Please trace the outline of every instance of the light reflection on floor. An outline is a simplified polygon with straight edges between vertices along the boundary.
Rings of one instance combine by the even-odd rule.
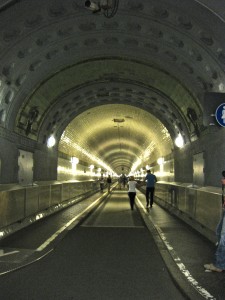
[[[115,190],[109,197],[107,201],[88,218],[81,226],[114,227],[144,227],[140,217],[135,207],[133,211],[130,209],[130,205],[128,196],[127,191],[123,190],[119,191]]]

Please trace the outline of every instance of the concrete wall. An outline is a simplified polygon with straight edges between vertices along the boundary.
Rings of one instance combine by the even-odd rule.
[[[1,184],[8,183],[17,183],[18,181],[18,149],[16,145],[12,142],[7,140],[7,139],[0,138],[0,159],[1,163],[0,176],[0,182]]]
[[[225,169],[225,128],[223,128],[215,126],[212,130],[208,132],[208,134],[203,136],[201,140],[201,142],[204,146],[205,156],[205,185],[208,186],[220,186],[221,171]]]
[[[220,187],[221,183],[220,184],[221,172],[223,170],[225,170],[225,128],[216,126],[212,126],[205,130],[199,138],[183,148],[184,149],[174,149],[174,156],[175,182],[193,183],[193,159],[195,155],[199,153],[203,153],[204,159],[204,169],[203,167],[204,185],[207,186],[211,186]]]
[[[47,147],[42,149],[34,151],[34,181],[40,181],[57,180],[57,162],[58,164],[57,150],[55,149],[48,149]]]
[[[37,142],[22,136],[21,136],[3,128],[0,128],[0,184],[14,184],[19,182],[19,166],[18,161],[19,155],[19,151],[23,150],[34,154],[33,180],[36,181],[57,180],[57,152],[56,148],[48,149],[46,145],[37,143]]]

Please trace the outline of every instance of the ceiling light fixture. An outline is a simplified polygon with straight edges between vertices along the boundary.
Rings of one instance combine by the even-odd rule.
[[[112,120],[116,123],[121,123],[126,121],[123,119],[115,118]]]
[[[112,18],[116,13],[118,9],[119,1],[120,0],[102,0],[98,1],[94,0],[88,0],[86,1],[85,2],[85,7],[90,10],[94,13],[98,13],[103,12],[104,16],[107,18]]]

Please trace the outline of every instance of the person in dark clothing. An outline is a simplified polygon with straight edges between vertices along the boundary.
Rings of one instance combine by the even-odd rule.
[[[107,180],[108,192],[110,192],[110,188],[111,186],[112,180],[110,175],[109,174],[107,178],[106,182]]]
[[[145,178],[146,186],[146,207],[149,207],[149,202],[151,208],[154,202],[154,198],[155,184],[157,181],[157,179],[155,175],[150,172],[152,171],[148,170],[147,169],[147,174]]]
[[[124,189],[126,186],[127,182],[127,178],[123,173],[122,178],[122,182]]]
[[[104,174],[102,174],[99,180],[100,182],[100,189],[102,193],[104,191],[104,187],[105,181],[103,175]]]

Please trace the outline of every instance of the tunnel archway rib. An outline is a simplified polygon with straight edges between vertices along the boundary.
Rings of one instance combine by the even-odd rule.
[[[167,98],[161,93],[149,90],[145,88],[137,87],[134,85],[124,85],[120,82],[120,84],[107,82],[107,83],[100,84],[100,88],[97,84],[86,87],[74,95],[72,94],[65,98],[65,103],[60,99],[59,107],[58,105],[51,107],[50,111],[46,114],[47,117],[45,122],[43,122],[39,135],[39,139],[44,142],[47,137],[51,134],[59,136],[70,121],[75,117],[90,107],[100,106],[107,104],[127,104],[135,106],[145,110],[156,116],[157,118],[161,120],[168,129],[171,135],[175,138],[180,132],[188,143],[190,131],[189,125],[185,120],[185,116],[183,116],[177,106],[173,104],[171,100]],[[63,106],[67,103],[66,109],[62,109]]]

